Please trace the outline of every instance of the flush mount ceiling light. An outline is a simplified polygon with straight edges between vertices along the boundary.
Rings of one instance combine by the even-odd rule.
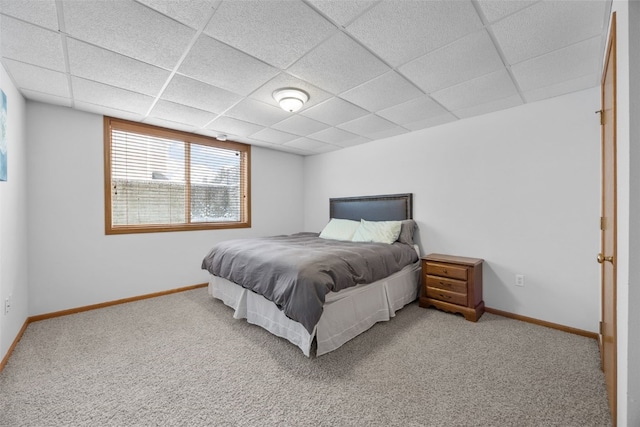
[[[300,90],[292,88],[285,88],[274,91],[273,98],[278,102],[282,109],[289,112],[294,112],[298,111],[309,98],[308,94]]]

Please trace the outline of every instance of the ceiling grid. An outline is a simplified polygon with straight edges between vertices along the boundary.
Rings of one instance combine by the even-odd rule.
[[[598,86],[611,0],[460,0],[456,2],[440,0],[190,0],[122,0],[107,2],[95,0],[0,0],[0,60],[24,98],[216,137],[224,135],[229,139],[302,155],[327,152]],[[290,87],[305,91],[310,98],[297,113],[282,111],[272,96],[275,90]]]

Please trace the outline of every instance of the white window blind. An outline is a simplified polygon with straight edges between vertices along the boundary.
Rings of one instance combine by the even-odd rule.
[[[105,118],[106,133],[105,145],[108,161],[106,174],[109,186],[107,233],[124,232],[166,231],[188,229],[249,227],[248,175],[249,146],[232,142],[222,142],[204,137],[109,118]]]

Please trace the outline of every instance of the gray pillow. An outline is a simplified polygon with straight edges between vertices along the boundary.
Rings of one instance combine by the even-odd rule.
[[[401,229],[400,234],[397,241],[411,245],[414,245],[413,237],[414,233],[417,228],[417,223],[412,219],[407,220],[403,220],[401,223]]]

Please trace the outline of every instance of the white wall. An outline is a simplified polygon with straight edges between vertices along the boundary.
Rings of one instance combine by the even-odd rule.
[[[256,147],[252,147],[252,229],[134,234],[130,235],[104,235],[103,120],[101,116],[34,102],[27,102],[29,181],[28,185],[29,225],[30,314],[35,315],[207,282],[209,276],[200,267],[202,258],[213,244],[224,239],[296,232],[302,229],[303,158],[299,156]]]
[[[593,332],[598,330],[600,306],[599,270],[595,258],[599,248],[600,176],[600,143],[599,124],[595,111],[599,109],[599,90],[595,88],[589,90],[346,149],[305,158],[305,230],[320,230],[328,220],[328,198],[333,197],[412,192],[414,196],[414,216],[419,226],[419,241],[424,254],[435,252],[484,258],[484,302],[489,307]],[[525,274],[525,287],[515,287],[515,274]]]
[[[0,64],[0,86],[7,98],[7,171],[7,182],[0,182],[0,360],[3,359],[28,316],[28,296],[27,241],[27,184],[25,122],[25,101],[10,80],[4,68]],[[4,300],[11,296],[11,308],[9,314],[4,314]]]

